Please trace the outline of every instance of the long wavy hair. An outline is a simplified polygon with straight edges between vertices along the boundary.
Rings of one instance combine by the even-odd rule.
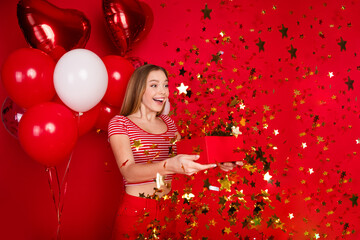
[[[168,79],[167,71],[163,68],[159,66],[151,64],[147,64],[137,68],[133,73],[128,83],[120,113],[120,115],[127,116],[132,114],[137,111],[140,107],[143,95],[146,89],[146,81],[150,72],[159,70],[163,71]],[[161,111],[157,113],[157,117],[163,112],[165,103]]]

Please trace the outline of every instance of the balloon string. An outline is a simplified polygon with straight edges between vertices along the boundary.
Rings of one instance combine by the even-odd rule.
[[[78,112],[77,116],[78,115],[77,121],[78,131],[78,136],[79,134],[80,128],[80,124],[81,120],[80,122],[81,116],[84,114],[82,112]]]
[[[51,193],[53,199],[56,212],[57,216],[58,223],[57,228],[57,239],[61,239],[59,237],[59,228],[60,222],[59,224],[60,219],[59,212],[59,205],[58,205],[60,201],[60,193],[59,191],[59,198],[57,198],[55,194],[54,181],[54,177],[52,172],[54,169],[54,167],[46,167],[46,171],[48,174],[48,181],[50,189],[50,193]],[[59,187],[59,183],[57,180],[57,184]],[[56,172],[56,176],[57,175],[57,171],[55,168]]]
[[[57,239],[60,240],[60,232],[61,220],[64,203],[65,196],[67,191],[67,181],[69,170],[69,169],[73,154],[73,151],[70,156],[62,179],[61,184],[60,183],[59,178],[58,180],[60,192],[59,190],[59,200],[57,210],[58,208],[58,218],[57,235]]]
[[[56,207],[56,213],[57,211],[57,202],[55,194],[53,187],[53,180],[52,171],[52,167],[46,167],[46,171],[48,174],[48,181],[50,189],[50,192],[52,196],[54,203],[55,209]]]

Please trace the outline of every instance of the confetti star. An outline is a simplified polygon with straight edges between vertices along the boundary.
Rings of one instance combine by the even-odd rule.
[[[232,135],[234,135],[237,139],[238,135],[242,135],[242,133],[239,129],[239,126],[236,127],[234,126],[231,127],[232,131]]]
[[[179,92],[179,94],[183,94],[181,93],[187,94],[187,91],[186,91],[188,88],[188,86],[185,86],[182,82],[181,85],[178,87],[177,88]]]
[[[279,134],[279,132],[276,128],[274,131],[274,134],[275,136]]]
[[[216,219],[211,219],[209,222],[210,227],[211,226],[214,226],[218,223],[214,220]]]
[[[349,76],[348,77],[348,81],[344,83],[347,85],[348,85],[348,90],[352,89],[353,90],[354,90],[353,86],[354,80],[351,80]]]
[[[290,219],[294,218],[294,214],[293,213],[289,213],[289,217]]]
[[[307,146],[307,144],[306,143],[302,143],[302,147],[304,150]]]
[[[280,187],[280,182],[278,181],[276,181],[275,184],[277,187]]]
[[[245,126],[246,124],[246,119],[242,117],[240,121],[241,126]]]
[[[218,64],[218,61],[222,60],[220,56],[220,54],[215,54],[217,55],[212,54],[212,58],[210,62],[216,62],[214,63]]]
[[[209,9],[207,5],[208,4],[205,4],[205,8],[200,11],[203,12],[204,16],[204,19],[208,18],[211,19],[210,14],[212,11],[212,9]]]
[[[194,197],[196,196],[192,193],[186,193],[181,197],[187,200],[190,200]]]
[[[309,175],[310,174],[314,173],[313,168],[309,168],[308,173],[309,171]]]
[[[204,150],[200,148],[200,145],[196,146],[194,146],[193,149],[193,153],[198,154],[198,155]]]
[[[243,109],[241,110],[245,109],[246,106],[242,103],[239,105],[240,109]]]
[[[226,189],[227,191],[231,192],[231,185],[232,185],[231,181],[229,181],[227,174],[226,177],[223,179],[218,179],[218,181],[221,185],[220,190]]]
[[[319,239],[320,237],[321,236],[317,233],[315,233],[315,237],[314,235],[315,239]]]
[[[270,181],[270,180],[272,177],[269,173],[268,171],[264,176],[264,180],[266,181]]]
[[[209,189],[211,185],[208,178],[205,180],[203,180],[204,183],[203,187]]]
[[[137,149],[135,150],[139,150],[140,147],[144,145],[141,144],[141,140],[134,140],[134,142],[132,146],[133,147]]]
[[[264,46],[265,42],[263,40],[262,42],[260,38],[259,37],[259,42],[255,44],[259,47],[259,53],[261,50],[264,51]]]
[[[224,231],[226,234],[230,234],[232,232],[230,227],[225,227]]]
[[[357,139],[356,140],[356,144],[360,144],[360,138],[359,138]]]
[[[184,76],[185,72],[186,74],[186,69],[185,71],[183,66],[179,71],[180,73],[178,74]]]
[[[329,72],[328,74],[329,78],[335,77],[334,76],[333,72]]]
[[[286,29],[282,23],[282,29],[281,29],[278,31],[282,33],[282,38],[287,37],[288,37],[287,33],[288,29],[287,27]]]
[[[347,42],[348,41],[345,41],[341,38],[343,37],[340,37],[341,41],[337,43],[341,48],[341,51],[344,51],[342,50],[346,51],[346,46],[345,46]]]
[[[164,177],[158,173],[156,175],[156,185],[159,190],[162,186],[165,186]]]
[[[292,46],[292,43],[291,45],[291,49],[287,51],[291,54],[291,59],[294,58],[296,58],[296,53],[297,49]]]
[[[357,199],[358,201],[358,195],[356,194],[357,195],[353,194],[351,198],[349,199],[352,203],[352,207],[356,206],[354,205],[358,206]]]

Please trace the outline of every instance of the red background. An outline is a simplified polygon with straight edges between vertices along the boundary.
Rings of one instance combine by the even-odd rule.
[[[358,197],[359,173],[360,167],[358,154],[359,146],[355,141],[360,138],[359,129],[358,87],[360,62],[358,58],[360,30],[358,13],[359,3],[355,1],[327,1],[316,3],[309,1],[256,1],[246,4],[239,1],[156,1],[147,1],[154,14],[154,25],[149,35],[129,52],[129,56],[139,57],[148,62],[165,66],[173,76],[172,91],[177,92],[174,87],[183,82],[188,86],[191,72],[195,74],[211,61],[211,55],[224,50],[223,68],[230,71],[236,66],[247,80],[251,68],[256,68],[256,76],[263,75],[263,80],[252,85],[249,89],[261,91],[258,98],[244,97],[252,109],[263,109],[263,105],[269,105],[276,116],[268,132],[259,137],[249,133],[248,138],[258,139],[257,143],[262,144],[266,136],[272,136],[271,142],[280,148],[276,156],[278,164],[272,167],[270,174],[276,177],[275,169],[282,174],[285,164],[290,170],[287,176],[279,174],[283,189],[289,196],[295,193],[306,193],[291,202],[291,210],[280,204],[277,209],[286,209],[284,216],[289,212],[310,218],[321,204],[329,199],[325,190],[337,185],[340,172],[346,172],[347,185],[335,187],[332,196],[335,200],[328,203],[327,208],[307,226],[288,222],[289,229],[298,228],[300,236],[305,232],[318,227],[322,220],[332,223],[331,229],[323,228],[322,234],[329,233],[328,239],[334,239],[342,229],[341,221],[347,222],[355,233],[344,235],[350,239],[358,238],[359,222],[358,205],[352,206],[349,198],[354,194]],[[64,204],[62,223],[62,239],[106,239],[111,234],[113,218],[122,192],[121,178],[104,133],[94,131],[81,137],[75,148],[68,178],[68,190]],[[55,237],[56,217],[44,167],[26,156],[19,144],[2,126],[0,132],[0,239],[49,239]],[[62,8],[73,8],[82,11],[91,22],[91,34],[86,48],[103,57],[117,52],[106,31],[100,1],[87,1],[54,0],[48,1]],[[17,23],[16,12],[16,0],[0,2],[1,28],[0,64],[2,65],[7,56],[16,49],[28,46]],[[233,45],[213,44],[204,50],[204,39],[219,38],[220,30],[232,37]],[[174,93],[174,105],[179,114],[173,118],[177,121],[188,118],[183,113],[184,108],[193,109],[181,103],[184,98]],[[338,123],[316,131],[311,128],[313,114],[319,114],[321,122]],[[315,187],[324,170],[330,172],[327,184],[317,195]],[[196,56],[189,51],[195,45],[201,48],[200,65],[194,64]],[[206,3],[211,10],[211,19],[205,19],[201,11]],[[289,28],[288,37],[283,39],[279,30],[282,24]],[[4,101],[7,95],[4,88],[0,86],[0,104]],[[345,83],[349,76],[354,82],[354,89],[350,90]],[[347,42],[345,51],[340,51],[340,36]],[[295,60],[290,57],[290,45],[297,49]],[[317,174],[313,178],[305,173],[311,166]],[[264,51],[259,51],[257,44],[260,39],[265,42]],[[307,195],[312,196],[312,201],[306,205],[302,202]],[[247,126],[254,127],[259,120],[254,117]],[[186,76],[179,76],[179,70],[183,66],[187,71]],[[326,143],[317,144],[317,136],[325,137]],[[275,128],[280,132],[279,139],[270,134]],[[231,62],[231,53],[238,56],[239,62]],[[293,91],[297,89],[303,94],[296,98]],[[301,142],[307,142],[308,149],[301,149]],[[324,220],[330,209],[336,213]],[[329,146],[329,151],[322,155],[324,145]],[[328,72],[334,72],[335,77],[331,79],[327,76]],[[331,164],[326,164],[321,160],[331,158]],[[305,138],[298,137],[301,132],[308,133]],[[297,115],[303,116],[301,121],[294,120]],[[336,101],[330,101],[332,95],[338,96]],[[193,86],[191,91],[204,91]],[[344,205],[336,205],[338,200],[344,201]],[[65,166],[59,166],[60,172],[64,171]],[[243,35],[245,42],[237,41]],[[299,184],[305,178],[308,184]],[[300,104],[301,97],[307,104]],[[194,106],[192,114],[201,114],[195,111]],[[196,135],[200,130],[192,129]],[[326,37],[320,38],[319,31]],[[320,73],[314,76],[316,68]],[[298,167],[305,167],[301,173]],[[266,90],[273,94],[263,94]],[[299,104],[294,110],[294,102]],[[185,127],[179,123],[180,130]]]

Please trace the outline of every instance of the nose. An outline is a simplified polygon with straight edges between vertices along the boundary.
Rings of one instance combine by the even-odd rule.
[[[165,86],[162,86],[158,88],[159,93],[163,95],[166,95],[167,89]]]

